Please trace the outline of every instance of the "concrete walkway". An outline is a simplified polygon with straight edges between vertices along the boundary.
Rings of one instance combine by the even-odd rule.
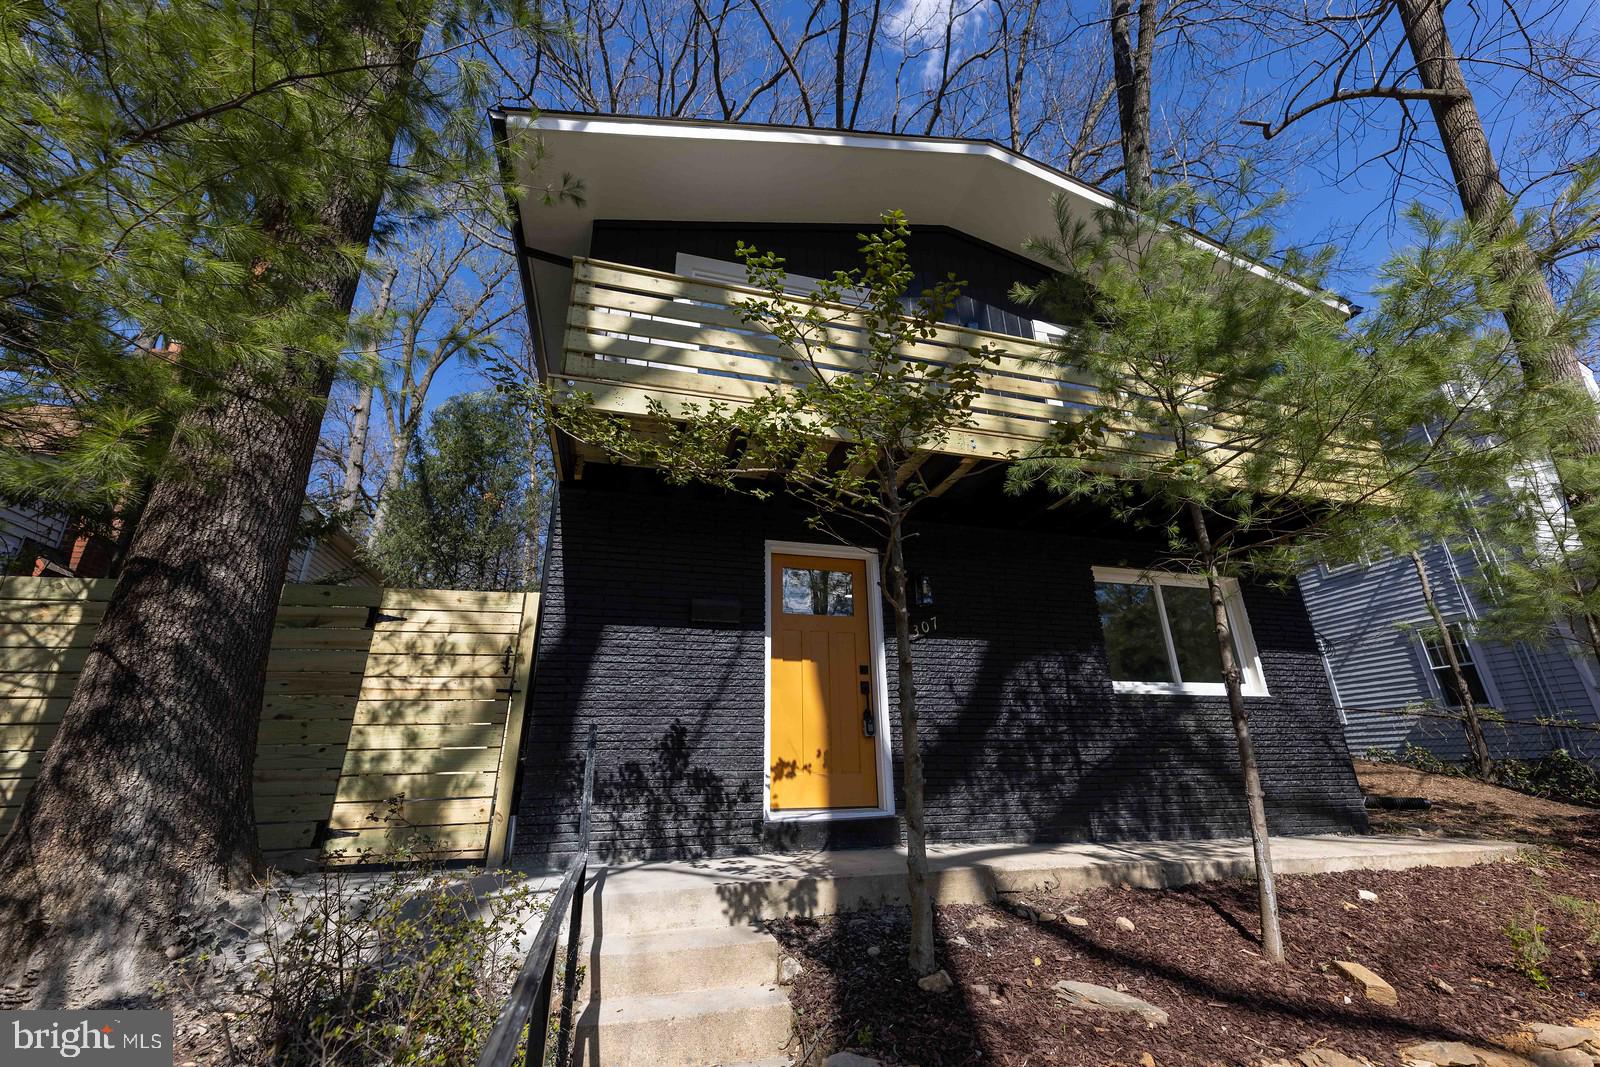
[[[788,999],[778,983],[779,946],[758,925],[762,920],[803,915],[817,916],[905,902],[905,852],[886,849],[736,857],[695,861],[622,864],[594,868],[586,903],[584,1008],[579,1022],[578,1061],[588,1067],[703,1067],[710,1064],[782,1064],[791,1027]],[[1016,893],[1069,894],[1116,883],[1158,888],[1251,874],[1253,864],[1247,839],[1106,844],[941,846],[930,849],[933,887],[938,903],[977,903]],[[1284,874],[1476,864],[1510,858],[1521,846],[1507,842],[1443,838],[1318,836],[1274,838],[1274,868]]]
[[[743,925],[771,918],[826,915],[905,902],[905,855],[900,848],[727,857],[719,859],[610,865],[594,871],[590,900],[600,903],[607,932],[628,932],[639,922],[652,929],[716,925]],[[1214,840],[1026,845],[931,846],[929,858],[936,901],[940,904],[985,902],[1007,894],[1034,893],[1070,894],[1119,882],[1150,889],[1252,875],[1253,865],[1247,838]],[[1523,847],[1513,842],[1466,838],[1322,835],[1272,838],[1274,869],[1285,876],[1355,870],[1393,870],[1424,866],[1463,866],[1511,858]]]

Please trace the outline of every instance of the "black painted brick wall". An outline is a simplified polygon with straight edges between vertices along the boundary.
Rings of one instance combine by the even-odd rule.
[[[604,858],[677,857],[770,849],[762,830],[764,540],[823,541],[782,507],[693,489],[628,493],[573,482],[563,486],[553,520],[515,844],[519,856],[556,856],[574,847],[578,754],[589,723],[598,723],[600,755],[592,843]],[[1232,836],[1247,832],[1229,716],[1223,699],[1115,695],[1111,691],[1092,589],[1091,565],[1140,565],[1126,541],[1094,541],[1048,532],[923,524],[907,552],[912,569],[930,575],[936,592],[938,629],[917,643],[930,836],[948,842]],[[1336,832],[1365,829],[1362,804],[1306,614],[1297,593],[1247,587],[1245,601],[1272,695],[1249,704],[1274,833]],[[742,608],[738,625],[691,625],[690,600],[696,597],[737,597]]]

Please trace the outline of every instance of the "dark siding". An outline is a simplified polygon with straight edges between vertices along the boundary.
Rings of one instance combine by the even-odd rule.
[[[617,492],[571,482],[563,486],[553,523],[516,846],[522,855],[558,854],[572,848],[577,741],[591,722],[598,723],[601,753],[593,843],[605,857],[702,855],[762,849],[760,766],[763,722],[763,540],[820,540],[779,505],[724,498],[704,491]],[[1095,542],[1055,533],[923,524],[910,550],[913,568],[931,576],[938,599],[938,630],[917,644],[925,740],[930,836],[948,842],[1218,836],[1247,832],[1228,717],[1223,700],[1115,696],[1110,689],[1092,591],[1092,563],[1129,563],[1127,543]],[[1249,702],[1274,831],[1286,834],[1364,829],[1362,805],[1307,618],[1297,594],[1252,587],[1245,597],[1273,697]],[[737,626],[690,625],[693,597],[737,597],[742,609]]]
[[[671,272],[680,252],[738,263],[735,248],[739,241],[784,256],[789,272],[822,278],[860,264],[860,233],[875,229],[877,224],[808,227],[743,224],[655,224],[601,220],[594,224],[591,253],[595,258]],[[1033,337],[1032,319],[1044,317],[1011,301],[1009,293],[1015,282],[1034,284],[1047,273],[1029,260],[944,228],[915,229],[907,249],[916,275],[913,292],[953,274],[965,283],[962,296],[948,318],[958,324],[1018,336]]]

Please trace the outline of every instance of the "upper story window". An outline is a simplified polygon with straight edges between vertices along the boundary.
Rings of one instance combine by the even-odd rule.
[[[1209,595],[1203,578],[1094,567],[1096,599],[1115,692],[1216,696],[1225,694],[1220,653],[1217,644]],[[1236,581],[1225,578],[1226,605],[1236,658],[1242,669],[1245,695],[1268,696],[1261,665]]]
[[[1446,624],[1461,672],[1475,705],[1486,705],[1491,702],[1462,623],[1450,622]],[[1461,707],[1461,702],[1442,641],[1436,636],[1424,636],[1422,641],[1428,664],[1442,699],[1448,706]]]

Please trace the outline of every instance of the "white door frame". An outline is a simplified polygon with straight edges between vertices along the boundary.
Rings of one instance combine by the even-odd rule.
[[[767,540],[764,553],[764,619],[762,801],[764,822],[801,822],[834,821],[891,816],[895,814],[885,652],[878,553],[874,551],[838,545]],[[870,697],[877,725],[875,750],[877,759],[878,803],[876,808],[771,810],[771,730],[772,582],[773,556],[778,554],[865,560],[867,589],[863,591],[868,608],[871,672]]]

